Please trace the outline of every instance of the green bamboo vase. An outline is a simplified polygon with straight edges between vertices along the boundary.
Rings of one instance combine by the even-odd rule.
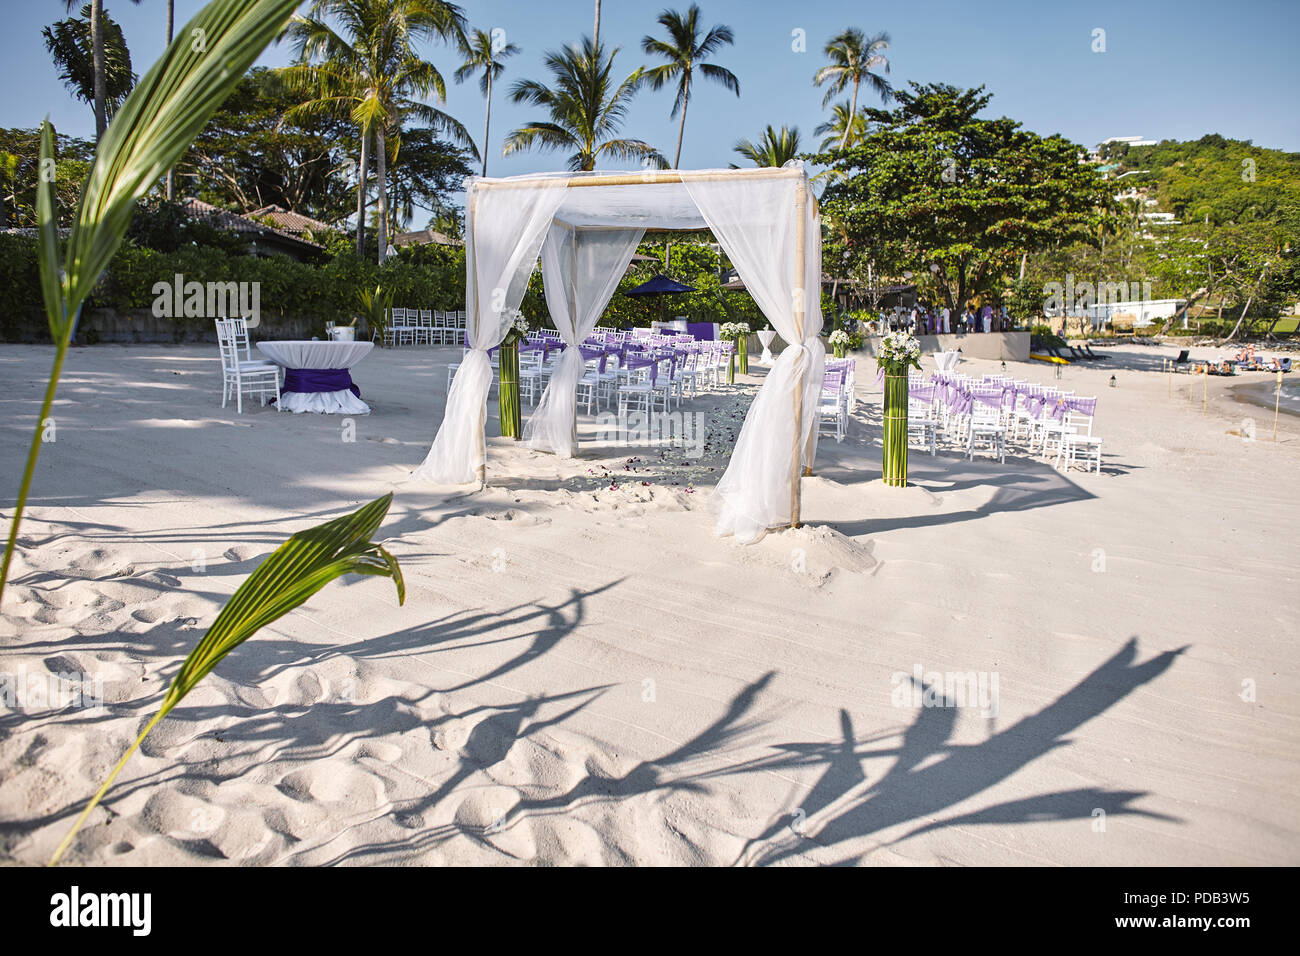
[[[887,374],[885,378],[884,403],[884,433],[882,455],[882,479],[887,486],[906,487],[908,479],[908,376],[905,370],[902,375]]]
[[[739,370],[741,374],[749,374],[748,339],[748,335],[743,335],[737,341],[737,345],[736,354],[738,358]]]
[[[522,430],[519,383],[519,357],[518,344],[520,337],[517,332],[511,331],[503,341],[499,350],[499,419],[501,436],[521,440]]]

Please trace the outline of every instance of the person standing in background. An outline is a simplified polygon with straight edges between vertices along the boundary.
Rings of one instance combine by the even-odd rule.
[[[946,304],[942,310],[941,316],[942,318],[942,326],[941,330],[943,334],[950,334],[950,309]]]

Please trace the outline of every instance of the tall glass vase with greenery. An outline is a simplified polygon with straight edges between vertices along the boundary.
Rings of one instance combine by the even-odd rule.
[[[740,374],[748,374],[748,351],[747,347],[750,328],[746,322],[724,323],[720,330],[720,339],[735,342],[735,351],[729,364],[728,371],[728,383],[734,383],[735,368],[738,364]]]
[[[846,357],[849,344],[849,336],[847,332],[842,329],[837,329],[830,334],[828,341],[832,347],[834,356],[837,360]]]
[[[884,404],[883,414],[884,426],[882,461],[882,479],[887,486],[905,487],[908,479],[908,369],[920,369],[920,342],[907,332],[893,332],[883,336],[877,359],[878,366],[885,376]]]
[[[524,338],[528,329],[527,322],[522,316],[518,316],[502,341],[499,350],[499,416],[501,436],[520,440],[522,433],[521,411],[519,387],[519,344]]]

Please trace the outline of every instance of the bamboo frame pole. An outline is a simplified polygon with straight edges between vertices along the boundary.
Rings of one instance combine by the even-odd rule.
[[[570,313],[569,320],[572,328],[576,331],[578,314],[577,310],[578,240],[578,232],[575,228],[570,231],[572,252],[571,251],[570,286],[568,298]],[[571,427],[571,444],[573,452],[573,457],[577,457],[578,451],[577,406],[576,385],[575,386]],[[580,349],[580,344],[575,341],[573,348]]]
[[[1203,373],[1202,377],[1203,381],[1203,417],[1205,417],[1207,413],[1208,372],[1209,366],[1207,365],[1203,367]]]
[[[750,170],[710,171],[652,170],[604,173],[574,176],[567,184],[569,188],[636,185],[678,184],[688,181],[718,181],[739,178],[756,179],[787,178],[803,178],[803,172],[795,169],[773,168],[764,167]],[[493,189],[530,187],[552,181],[541,177],[526,176],[518,178],[498,179],[481,179],[475,182],[475,189],[489,188]]]
[[[798,295],[794,304],[795,324],[801,339],[799,346],[804,348],[802,339],[806,337],[805,323],[807,295],[804,288],[806,276],[806,257],[805,252],[807,191],[800,183],[795,196],[795,211],[796,221],[795,240],[796,252],[795,285]],[[791,482],[791,528],[800,528],[801,486],[803,447],[802,438],[803,392],[807,361],[805,356],[795,381],[793,404],[794,430],[793,435]]]

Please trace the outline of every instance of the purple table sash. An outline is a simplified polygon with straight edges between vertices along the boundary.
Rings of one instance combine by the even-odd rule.
[[[302,369],[286,368],[285,382],[281,392],[316,393],[349,390],[360,399],[361,394],[358,386],[354,384],[347,369]]]

